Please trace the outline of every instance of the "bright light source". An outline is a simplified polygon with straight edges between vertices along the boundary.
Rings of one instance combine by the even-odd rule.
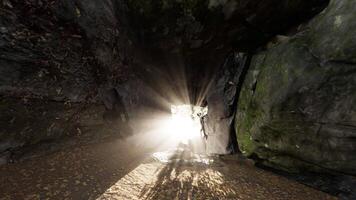
[[[205,155],[205,141],[201,131],[202,129],[200,120],[202,116],[206,115],[208,109],[206,108],[188,105],[171,105],[171,114],[154,115],[139,124],[144,124],[143,128],[138,127],[138,133],[131,137],[130,140],[135,141],[137,147],[144,146],[148,146],[158,152],[163,152],[167,151],[169,155],[176,150],[178,151],[172,154],[181,154],[180,151],[183,147],[186,153],[188,151],[194,154],[200,154]],[[165,154],[157,154],[159,158],[164,157]],[[187,157],[195,157],[193,155]],[[168,160],[164,158],[163,160]]]
[[[171,134],[173,134],[176,139],[180,142],[187,143],[191,140],[201,137],[201,121],[200,123],[201,116],[206,115],[207,111],[207,108],[189,105],[172,105],[171,108],[172,118],[170,128],[171,126]]]

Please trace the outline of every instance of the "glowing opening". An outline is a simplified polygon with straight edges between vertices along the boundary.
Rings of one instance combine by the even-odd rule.
[[[191,141],[202,137],[202,129],[201,118],[207,114],[208,109],[207,107],[203,107],[188,105],[172,105],[171,108],[171,126],[170,126],[172,130],[170,132],[175,138],[178,142],[187,143],[191,142]]]
[[[189,162],[209,164],[214,161],[206,156],[206,149],[204,135],[202,127],[202,122],[203,116],[207,115],[208,107],[203,107],[188,105],[171,105],[171,115],[169,119],[164,122],[162,120],[162,128],[163,132],[168,133],[167,138],[164,143],[170,144],[172,148],[163,151],[157,152],[153,154],[153,158],[159,161],[164,163],[177,162]]]

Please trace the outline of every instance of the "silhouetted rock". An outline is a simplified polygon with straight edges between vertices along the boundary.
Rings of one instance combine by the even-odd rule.
[[[227,154],[232,152],[231,146],[231,137],[234,133],[232,123],[234,118],[235,108],[236,94],[238,90],[239,83],[241,83],[243,79],[243,73],[247,63],[247,56],[240,53],[232,53],[227,59],[224,65],[217,74],[208,91],[206,99],[208,106],[208,113],[205,119],[205,133],[208,135],[207,140],[207,153],[212,154]]]

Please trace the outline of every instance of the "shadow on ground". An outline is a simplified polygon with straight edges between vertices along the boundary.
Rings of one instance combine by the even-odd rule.
[[[156,148],[151,148],[143,143],[137,143],[137,139],[127,140],[115,140],[73,147],[44,156],[21,162],[0,167],[0,200],[15,199],[95,199],[100,200],[111,199],[170,199],[242,199],[246,200],[271,199],[299,199],[304,200],[313,199],[335,199],[328,195],[269,172],[264,171],[246,163],[242,160],[236,159],[236,156],[219,158],[214,158],[214,162],[207,162],[203,159],[198,159],[192,152],[185,150],[176,152],[167,163],[155,159],[152,155]]]
[[[209,164],[187,160],[186,152],[178,152],[170,162],[166,163],[159,162],[156,160],[147,160],[121,179],[107,190],[99,199],[101,200],[108,199],[168,199],[242,199],[246,200],[271,199],[299,199],[303,200],[312,199],[337,199],[328,195],[271,173],[258,169],[242,160],[237,159],[234,157],[216,158],[214,162]]]

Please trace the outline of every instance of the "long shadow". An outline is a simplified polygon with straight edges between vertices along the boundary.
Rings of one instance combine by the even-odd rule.
[[[152,185],[146,185],[141,192],[139,199],[146,199],[150,200],[159,199],[202,199],[210,197],[221,197],[226,196],[215,189],[218,187],[214,180],[210,180],[209,168],[206,164],[195,162],[190,162],[186,160],[185,152],[180,152],[173,156],[171,162],[166,164],[160,171],[157,176],[156,182]],[[219,177],[222,179],[224,177]]]
[[[153,186],[147,185],[142,190],[140,195],[140,199],[162,199],[163,196],[168,196],[173,198],[177,197],[180,199],[188,199],[189,193],[194,191],[193,181],[192,176],[188,177],[183,180],[179,179],[177,175],[181,174],[183,167],[188,165],[183,159],[183,153],[178,153],[172,157],[172,161],[166,165],[163,169],[162,168],[157,176],[157,180]]]
[[[137,195],[130,195],[137,199],[238,199],[279,199],[322,199],[326,199],[324,195],[300,185],[272,174],[238,162],[234,160],[221,162],[211,165],[195,162],[187,162],[187,152],[180,151],[173,155],[171,162],[166,164],[154,162],[146,163],[142,162],[150,155],[152,149],[135,146],[127,141],[112,141],[98,144],[75,147],[42,157],[15,164],[0,167],[0,199],[97,199],[107,192],[108,196],[99,199],[128,199],[122,198],[131,188],[138,189]],[[118,185],[117,189],[122,186],[127,188],[117,191],[125,193],[117,195],[109,189],[124,178],[127,174],[130,179],[128,184]],[[129,174],[142,164],[149,167],[150,171],[144,169],[133,175]],[[142,182],[141,178],[148,178],[147,184]]]
[[[175,155],[173,162],[167,164],[159,171],[153,184],[148,184],[142,189],[138,199],[156,200],[163,199],[178,199],[176,200],[194,199],[254,199],[252,200],[261,199],[334,199],[331,197],[327,197],[327,195],[311,189],[270,173],[257,169],[242,160],[218,160],[216,163],[209,165],[193,162],[185,162],[183,153]]]

